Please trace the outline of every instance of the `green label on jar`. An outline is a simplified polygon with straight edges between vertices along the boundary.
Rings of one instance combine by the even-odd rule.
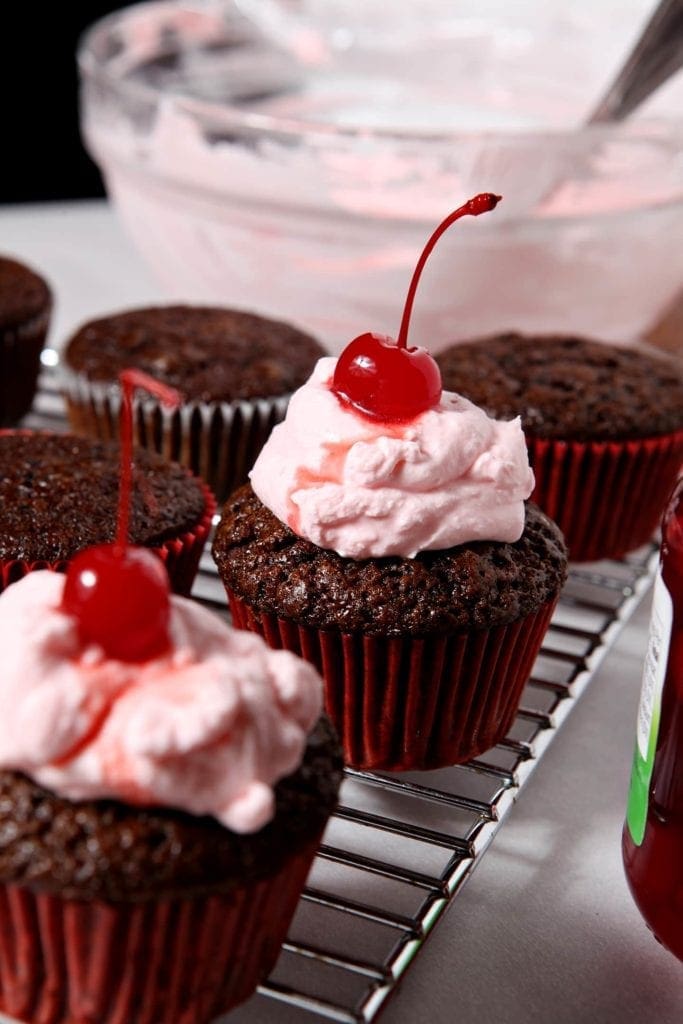
[[[660,720],[661,698],[666,672],[673,617],[673,604],[671,596],[659,572],[655,581],[651,619],[638,714],[636,741],[627,809],[627,824],[634,843],[640,845],[644,837],[647,815],[650,783],[652,776]]]

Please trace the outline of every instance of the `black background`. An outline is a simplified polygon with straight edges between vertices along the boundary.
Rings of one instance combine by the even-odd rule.
[[[0,17],[0,203],[50,200],[104,195],[100,175],[81,146],[78,127],[78,82],[75,55],[78,38],[85,28],[104,14],[124,6],[125,2],[73,2],[69,0],[45,0],[41,3],[24,0],[5,0]]]

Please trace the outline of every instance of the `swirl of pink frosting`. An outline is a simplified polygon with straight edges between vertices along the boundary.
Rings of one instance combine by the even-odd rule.
[[[323,709],[321,681],[312,666],[288,652],[269,650],[259,636],[232,629],[196,603],[171,596],[171,652],[142,664],[108,660],[98,646],[83,647],[78,638],[75,620],[60,610],[64,576],[37,570],[6,589],[0,597],[0,650],[4,651],[0,681],[0,768],[25,772],[38,783],[69,799],[115,798],[137,806],[170,806],[197,815],[211,815],[236,832],[255,832],[274,816],[273,785],[300,765],[308,735]]]
[[[310,379],[292,396],[285,421],[275,427],[250,474],[253,489],[263,504],[300,536],[351,559],[397,555],[413,558],[419,551],[443,549],[476,540],[517,541],[524,530],[524,501],[530,495],[535,483],[519,418],[507,422],[494,420],[464,397],[444,391],[439,405],[407,423],[381,423],[362,416],[338,399],[331,389],[336,359],[328,357],[320,359]]]

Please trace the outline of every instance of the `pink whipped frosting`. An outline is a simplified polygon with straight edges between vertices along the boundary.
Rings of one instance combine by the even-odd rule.
[[[112,797],[137,806],[166,805],[198,815],[211,815],[236,832],[256,832],[274,813],[273,783],[299,767],[309,733],[322,712],[322,685],[313,667],[288,652],[270,651],[257,635],[231,629],[196,603],[171,596],[171,653],[142,664],[108,660],[98,646],[83,647],[78,638],[75,620],[60,610],[64,576],[38,570],[5,590],[0,597],[0,647],[3,663],[0,675],[0,768],[26,772],[34,781],[71,800]]]
[[[462,396],[444,391],[439,405],[407,423],[381,423],[368,419],[341,402],[330,388],[337,360],[329,357],[320,359],[310,379],[292,396],[285,421],[274,429],[250,474],[253,489],[262,502],[301,537],[353,560],[394,555],[413,557],[420,551],[447,548],[476,540],[517,541],[524,526],[524,501],[532,493],[534,482],[520,420],[497,421]]]

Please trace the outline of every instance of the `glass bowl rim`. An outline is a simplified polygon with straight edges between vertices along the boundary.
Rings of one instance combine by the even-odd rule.
[[[173,99],[179,111],[210,123],[213,127],[250,134],[269,135],[276,138],[298,138],[321,144],[327,141],[352,145],[356,142],[381,144],[406,143],[434,146],[489,140],[514,147],[547,142],[609,139],[617,134],[623,142],[683,141],[683,117],[656,117],[616,123],[573,126],[569,128],[530,127],[526,128],[445,129],[385,128],[351,124],[343,125],[249,111],[232,104],[218,104],[175,93]],[[161,15],[165,9],[186,7],[180,0],[143,0],[110,13],[92,23],[82,34],[77,44],[76,59],[82,80],[96,79],[122,95],[128,94],[158,104],[168,99],[164,91],[147,84],[123,79],[110,72],[96,53],[95,44],[102,36],[127,20],[136,12],[148,9]],[[193,7],[199,14],[202,8]]]

